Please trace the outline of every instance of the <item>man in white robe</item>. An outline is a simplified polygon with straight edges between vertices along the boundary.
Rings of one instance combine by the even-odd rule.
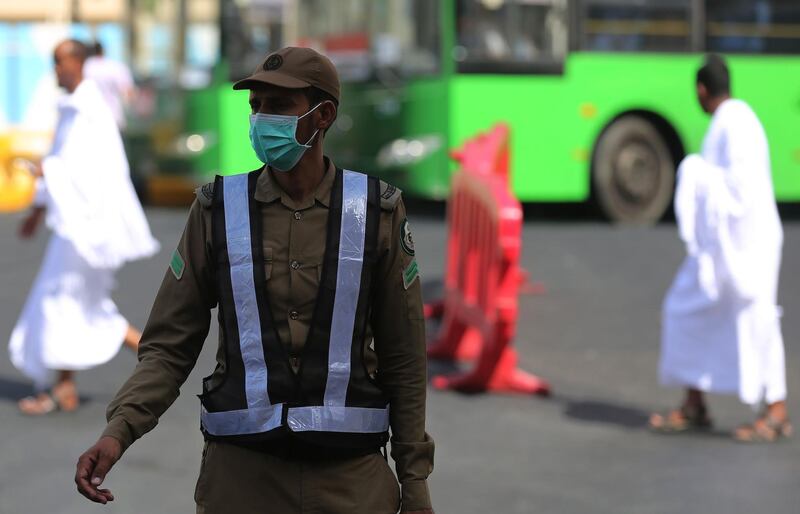
[[[35,207],[20,227],[20,237],[30,238],[43,217],[53,231],[42,266],[11,336],[9,347],[12,364],[34,381],[38,395],[20,400],[19,406],[23,413],[34,415],[46,414],[56,409],[73,410],[79,405],[73,372],[105,363],[116,355],[123,343],[133,349],[137,348],[140,335],[120,314],[110,296],[116,270],[126,262],[150,256],[158,251],[158,243],[153,237],[130,180],[128,164],[117,125],[97,86],[89,80],[83,80],[82,69],[87,54],[86,47],[78,41],[70,40],[60,44],[53,53],[58,84],[69,93],[60,101],[58,123],[51,151],[34,171],[39,177]],[[51,383],[53,372],[58,372],[55,383],[49,393],[46,388]]]
[[[126,126],[125,110],[135,94],[135,88],[132,74],[126,65],[121,62],[106,58],[102,44],[98,41],[94,44],[93,55],[87,59],[83,69],[85,77],[95,82],[109,107],[120,129],[124,130]]]
[[[703,144],[702,155],[688,155],[679,166],[675,206],[680,233],[688,254],[664,300],[660,378],[663,385],[687,388],[687,396],[681,408],[664,415],[654,414],[650,421],[651,427],[662,432],[711,426],[703,393],[735,394],[746,404],[756,406],[766,403],[766,412],[753,424],[739,427],[733,435],[739,441],[773,441],[791,434],[785,402],[787,391],[786,387],[784,353],[777,294],[783,234],[772,185],[768,146],[764,129],[753,111],[743,100],[731,99],[728,68],[720,56],[710,56],[697,75],[698,98],[703,110],[713,116]]]

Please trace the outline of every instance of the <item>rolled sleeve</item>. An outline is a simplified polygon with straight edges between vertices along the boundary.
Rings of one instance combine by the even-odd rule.
[[[107,409],[108,424],[103,434],[118,439],[125,448],[157,425],[159,418],[179,395],[181,386],[193,368],[200,353],[210,325],[211,310],[216,304],[207,238],[209,227],[209,213],[196,202],[190,212],[188,221],[170,267],[166,272],[141,339],[138,355],[139,362],[132,375],[122,387]]]
[[[425,415],[427,380],[427,365],[424,321],[420,280],[417,273],[413,247],[401,245],[402,230],[406,222],[405,208],[401,199],[392,213],[386,213],[382,229],[387,238],[387,249],[379,265],[380,286],[377,290],[371,325],[375,335],[375,348],[378,358],[378,380],[390,399],[391,453],[402,490],[403,511],[431,509],[431,503],[426,480],[433,468],[434,442],[425,431]]]

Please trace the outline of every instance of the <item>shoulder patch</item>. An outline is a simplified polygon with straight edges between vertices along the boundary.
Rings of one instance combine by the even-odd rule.
[[[395,186],[380,180],[380,196],[381,206],[384,210],[393,211],[395,208],[400,197],[401,197],[402,191]]]
[[[413,257],[415,255],[415,251],[414,244],[409,225],[407,218],[402,222],[400,236],[400,245],[404,252]]]
[[[416,259],[412,259],[408,266],[402,271],[404,289],[408,290],[412,283],[418,278],[419,274],[419,270],[418,265]]]
[[[210,182],[196,189],[195,192],[198,201],[202,206],[206,208],[210,208],[212,204],[214,193],[214,182]]]
[[[178,249],[176,249],[173,254],[169,265],[170,269],[177,280],[181,280],[183,273],[185,269],[185,262]]]

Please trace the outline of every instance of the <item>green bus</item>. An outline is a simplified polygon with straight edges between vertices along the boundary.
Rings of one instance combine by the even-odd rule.
[[[496,123],[505,121],[511,128],[511,178],[513,193],[523,202],[596,202],[611,221],[646,223],[658,220],[670,207],[677,164],[687,153],[698,151],[709,121],[696,102],[694,77],[705,53],[716,52],[728,56],[734,95],[748,101],[763,122],[769,138],[776,194],[780,201],[800,201],[800,101],[800,2],[787,0],[300,0],[290,3],[266,38],[264,25],[243,21],[256,18],[240,9],[263,10],[263,2],[236,2],[238,11],[221,15],[222,55],[230,81],[249,74],[268,47],[288,42],[315,47],[332,57],[342,75],[343,95],[339,118],[329,136],[330,152],[337,164],[373,173],[397,184],[409,194],[432,199],[445,198],[455,165],[449,159],[449,150]],[[247,101],[227,83],[191,95],[190,128],[198,132],[211,127],[223,137],[195,163],[204,171],[242,172],[258,165],[247,140]]]

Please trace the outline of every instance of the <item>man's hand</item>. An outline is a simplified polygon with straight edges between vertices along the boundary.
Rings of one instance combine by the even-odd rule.
[[[99,489],[107,474],[115,463],[120,459],[122,452],[121,444],[116,438],[105,436],[99,439],[94,445],[81,455],[78,461],[75,477],[78,492],[93,502],[104,504],[115,499],[109,489]]]
[[[29,172],[33,177],[38,178],[43,176],[43,174],[41,162],[35,162],[25,158],[15,158],[12,162],[12,168],[20,168],[25,170]]]
[[[18,234],[21,239],[29,239],[34,235],[44,213],[44,209],[40,207],[35,207],[23,221],[20,226]]]

